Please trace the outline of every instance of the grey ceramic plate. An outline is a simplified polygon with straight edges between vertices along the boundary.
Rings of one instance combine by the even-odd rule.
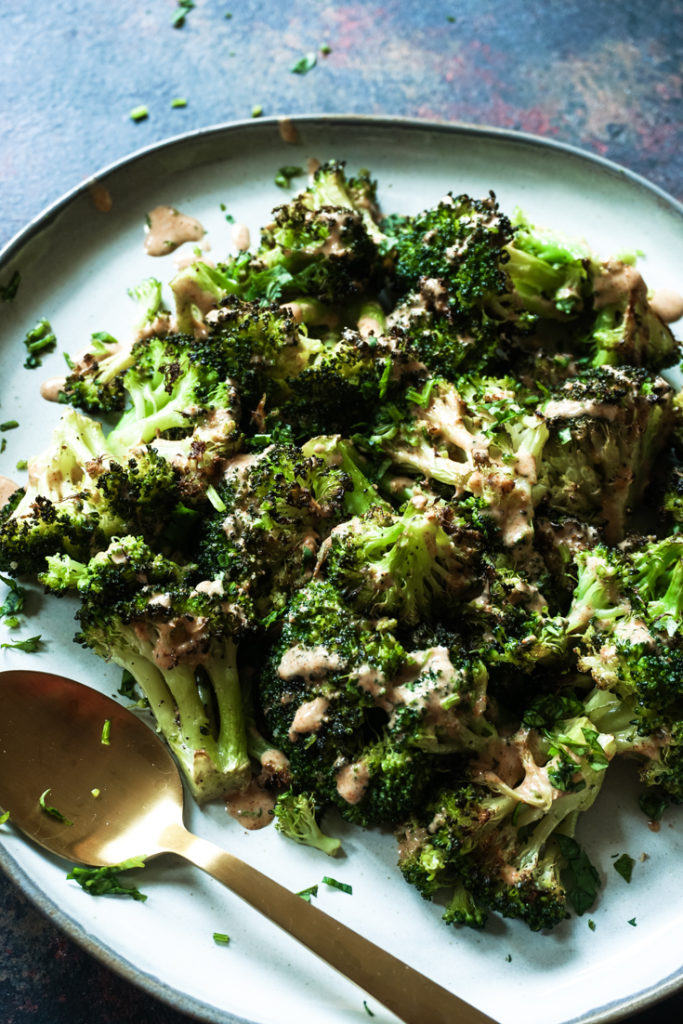
[[[40,450],[60,410],[38,399],[40,372],[21,369],[21,338],[40,315],[51,319],[62,350],[76,352],[96,329],[123,336],[132,324],[126,289],[152,273],[167,282],[174,272],[172,255],[153,261],[142,249],[145,212],[165,202],[197,217],[207,229],[213,253],[218,259],[231,248],[231,230],[221,204],[254,234],[284,194],[272,182],[279,166],[335,157],[347,161],[351,170],[368,166],[379,180],[384,211],[418,211],[450,190],[481,195],[493,187],[506,210],[519,204],[533,221],[583,236],[604,257],[625,250],[642,250],[642,269],[649,286],[679,289],[683,271],[683,211],[680,205],[640,179],[604,161],[552,143],[501,131],[371,118],[309,117],[298,119],[299,145],[284,143],[276,121],[250,121],[191,134],[144,151],[96,176],[113,201],[108,213],[98,210],[90,182],[72,192],[25,229],[0,255],[0,282],[19,269],[23,278],[16,300],[2,307],[0,370],[4,381],[2,419],[18,419],[22,430],[9,433],[0,472],[12,477],[17,460]],[[670,881],[679,875],[683,845],[680,812],[656,835],[636,809],[632,773],[622,770],[601,797],[581,838],[606,883],[590,929],[586,917],[566,922],[551,935],[534,935],[515,922],[494,921],[485,933],[449,930],[440,921],[440,908],[424,902],[397,875],[393,838],[379,832],[365,833],[339,825],[347,857],[334,864],[333,875],[353,884],[353,897],[321,887],[319,905],[506,1024],[561,1024],[611,1021],[674,990],[683,980],[683,892]],[[288,1024],[310,1019],[322,1024],[368,1020],[362,994],[197,871],[170,859],[148,865],[140,882],[149,896],[147,903],[91,899],[65,880],[65,867],[3,828],[0,851],[2,865],[24,892],[90,951],[142,987],[206,1021]],[[290,844],[272,829],[248,834],[217,805],[205,811],[188,808],[189,826],[247,859],[297,892],[317,881],[331,868],[321,853]],[[45,651],[34,659],[37,666],[77,677],[112,693],[119,675],[71,644],[73,608],[66,602],[44,604],[36,592],[36,619],[29,628],[47,638]],[[626,852],[637,860],[630,886],[612,868],[613,855]],[[0,652],[0,668],[26,665],[26,655]],[[44,362],[44,376],[64,371],[59,352]],[[213,944],[213,931],[229,932],[233,940],[227,949]],[[377,1024],[394,1019],[370,1003]]]

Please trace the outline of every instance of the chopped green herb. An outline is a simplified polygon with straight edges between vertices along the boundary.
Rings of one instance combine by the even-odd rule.
[[[15,297],[17,293],[21,278],[19,270],[15,270],[10,279],[6,284],[0,286],[0,301],[7,302],[12,301]]]
[[[182,97],[177,97],[171,100],[171,108],[182,108],[187,106],[187,100]]]
[[[0,813],[0,825],[6,824],[9,820],[10,816],[10,811],[5,811]]]
[[[19,586],[16,580],[0,575],[0,581],[7,586],[9,590],[2,605],[0,605],[0,616],[15,615],[23,610],[25,593],[24,589]]]
[[[291,187],[291,182],[294,177],[297,177],[305,174],[305,170],[303,168],[296,166],[281,166],[275,176],[274,181],[276,185],[283,188],[287,188]]]
[[[512,962],[512,955],[508,953],[505,958],[505,961],[509,963]]]
[[[231,19],[233,16],[231,12],[226,12],[224,16],[226,20],[227,19]]]
[[[591,931],[595,931],[596,929],[596,925],[594,920],[592,919],[588,919],[588,926]]]
[[[213,935],[214,942],[220,945],[228,945],[230,942],[230,938],[228,934],[218,932],[214,932]]]
[[[631,918],[633,919],[629,919],[627,923],[632,926],[635,927],[637,926],[635,917]]]
[[[50,787],[43,792],[39,798],[39,805],[42,810],[51,817],[60,822],[69,826],[74,823],[55,807],[47,804],[45,799],[50,791]]]
[[[75,363],[68,353],[64,352],[62,354],[69,370],[73,370],[75,366]]]
[[[111,731],[111,719],[106,719],[103,725],[101,737],[101,743],[104,745],[110,745]]]
[[[457,21],[456,20],[455,16],[451,15],[447,15],[446,18],[447,22],[451,23],[455,23]]]
[[[11,616],[4,619],[4,623],[7,628],[13,629],[18,627],[20,623],[19,618],[15,616]]]
[[[327,876],[323,876],[322,881],[323,883],[329,886],[337,889],[348,894],[352,894],[352,886],[346,883],[341,882]]]
[[[11,420],[0,423],[0,431],[6,431],[18,428],[20,424],[15,420]]]
[[[373,1017],[375,1016],[374,1012],[370,1009],[366,1001],[367,1000],[363,1000],[363,1005],[365,1010],[368,1015],[368,1016]]]
[[[7,442],[6,438],[3,437],[0,441],[0,454],[5,452],[4,451],[6,450],[7,446]]]
[[[143,868],[145,864],[144,860],[138,856],[114,866],[94,868],[74,866],[67,876],[67,880],[74,880],[89,894],[93,896],[110,895],[119,895],[128,896],[137,901],[145,901],[147,896],[134,887],[121,885],[117,873],[135,868]]]
[[[18,649],[29,653],[33,653],[37,651],[41,643],[41,635],[37,635],[24,640],[16,641],[9,643],[4,643],[0,644],[0,648],[5,649]]]
[[[230,213],[226,213],[225,216],[225,221],[232,224],[235,223],[235,219],[233,215]]]
[[[129,118],[135,122],[139,122],[148,118],[149,114],[148,107],[145,105],[139,105],[139,106],[132,108],[129,113]]]
[[[91,795],[95,798],[99,798],[101,794],[101,790],[98,788],[95,788],[91,789]]]
[[[635,863],[634,859],[627,854],[622,854],[614,863],[613,865],[615,869],[627,883],[631,882],[633,870]]]
[[[640,808],[650,821],[659,821],[671,803],[670,799],[667,795],[653,787],[641,793],[638,800]]]
[[[315,52],[311,51],[299,58],[290,68],[291,72],[297,74],[302,75],[308,73],[316,66],[317,58]]]
[[[600,876],[585,852],[574,839],[567,836],[556,835],[562,856],[567,863],[563,873],[568,901],[579,916],[586,912],[594,904],[600,884]]]
[[[187,14],[195,7],[193,0],[177,0],[178,6],[172,17],[172,27],[176,28],[180,28],[184,26]]]
[[[257,118],[262,116],[263,112],[263,108],[259,105],[252,106],[251,115],[252,118]]]
[[[28,462],[25,458],[17,461],[16,465],[16,469],[20,471],[25,471],[28,467]]]
[[[26,368],[34,368],[41,365],[41,361],[39,357],[39,353],[52,350],[56,344],[56,338],[50,323],[46,318],[42,318],[36,324],[25,336],[24,341],[28,354],[23,366]]]
[[[330,46],[326,43],[322,43],[319,48],[322,55],[328,55],[332,52]]]
[[[149,703],[146,698],[139,695],[134,677],[129,671],[124,669],[122,673],[121,683],[117,692],[121,696],[132,702],[134,706],[141,708],[149,707]]]
[[[297,895],[305,901],[310,903],[312,897],[318,895],[318,885],[316,884],[297,893]]]

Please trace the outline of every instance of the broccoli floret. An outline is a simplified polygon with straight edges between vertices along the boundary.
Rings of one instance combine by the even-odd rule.
[[[168,329],[168,324],[161,309],[161,284],[156,278],[148,278],[136,287],[129,290],[129,294],[135,301],[138,311],[138,320],[128,340],[123,344],[106,332],[97,332],[92,335],[89,346],[70,363],[70,370],[60,391],[59,400],[90,412],[106,413],[122,410],[125,404],[126,395],[122,380],[124,372],[135,363],[134,344],[138,337],[144,333],[165,333]]]
[[[466,521],[455,516],[452,507],[442,501],[419,501],[416,497],[399,516],[375,507],[362,516],[348,519],[333,530],[321,556],[322,573],[339,589],[346,601],[364,615],[393,617],[410,626],[442,616],[457,615],[458,600],[473,589],[476,582],[481,537]]]
[[[431,796],[423,812],[398,830],[400,867],[406,879],[429,900],[441,889],[454,888],[454,914],[445,911],[449,921],[481,926],[487,909],[524,920],[532,930],[550,929],[568,916],[567,895],[561,876],[565,861],[557,836],[573,836],[578,815],[590,807],[597,796],[614,749],[612,736],[600,734],[586,715],[559,722],[544,734],[524,729],[506,741],[492,740],[489,752],[471,766],[463,781],[444,786]]]
[[[596,267],[593,282],[595,317],[589,333],[580,343],[588,348],[590,364],[595,367],[606,365],[617,366],[643,366],[655,371],[675,364],[680,358],[680,347],[669,328],[649,305],[646,285],[640,274],[631,263],[620,260],[612,260]]]
[[[329,466],[341,470],[348,478],[350,485],[344,494],[343,503],[346,514],[350,516],[361,516],[372,507],[383,508],[389,512],[390,506],[381,496],[376,486],[367,476],[368,467],[352,442],[337,435],[311,437],[302,447],[303,454],[321,459]]]
[[[201,527],[197,558],[206,573],[223,575],[224,579],[246,591],[264,617],[280,610],[291,593],[310,579],[315,567],[318,548],[333,527],[344,515],[344,497],[351,484],[345,473],[312,455],[306,456],[294,445],[273,444],[259,454],[242,454],[227,466],[223,480],[216,488],[221,508],[205,518]]]
[[[180,499],[179,480],[174,470],[156,457],[154,453],[143,448],[130,458],[116,459],[112,454],[99,423],[74,410],[64,412],[53,433],[50,448],[29,461],[29,482],[0,513],[0,565],[4,570],[19,573],[41,571],[46,556],[62,552],[82,561],[108,544],[110,538],[118,534],[135,531],[150,539],[159,535]]]
[[[192,435],[194,430],[209,425],[215,430],[219,422],[221,435],[229,444],[236,425],[236,398],[232,382],[223,375],[219,360],[214,358],[208,346],[195,344],[187,335],[168,335],[164,337],[154,336],[140,340],[134,348],[135,363],[122,378],[131,405],[108,436],[108,444],[115,453],[122,454],[165,435],[170,438]]]
[[[673,421],[672,404],[673,390],[667,382],[640,369],[604,367],[586,371],[569,380],[538,408],[548,426],[549,436],[544,448],[539,476],[548,506],[604,525],[606,541],[613,544],[623,539],[628,513],[640,498],[649,480],[658,454],[666,443]]]
[[[278,796],[274,809],[276,828],[289,838],[301,844],[310,846],[330,856],[336,856],[342,847],[339,839],[328,836],[322,832],[316,818],[316,809],[315,798],[310,794],[302,792],[298,793],[288,790]]]
[[[145,549],[138,538],[123,537],[80,569],[73,560],[68,566],[68,586],[76,586],[81,595],[78,642],[130,672],[149,703],[159,729],[176,756],[195,798],[200,802],[216,798],[247,785],[251,774],[237,663],[238,642],[244,628],[245,612],[221,587],[202,582],[193,566],[184,568]],[[54,565],[42,582],[50,584],[60,568]]]

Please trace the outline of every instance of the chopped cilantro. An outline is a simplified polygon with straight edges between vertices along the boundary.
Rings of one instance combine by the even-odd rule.
[[[505,958],[505,961],[508,963],[512,962],[512,955],[508,953]]]
[[[639,805],[641,810],[647,817],[651,821],[659,821],[668,807],[670,806],[671,800],[667,795],[653,787],[642,792],[639,797]]]
[[[631,882],[633,870],[635,863],[634,859],[627,854],[622,854],[614,863],[613,865],[615,869],[627,883]]]
[[[305,174],[305,170],[298,166],[292,166],[286,165],[279,168],[279,169],[275,176],[274,181],[276,185],[282,188],[287,188],[291,187],[292,178]]]
[[[352,886],[346,883],[338,881],[325,875],[322,879],[323,883],[329,886],[337,889],[348,894],[352,894]]]
[[[41,635],[36,635],[25,640],[21,640],[8,643],[7,642],[0,644],[0,648],[5,649],[18,649],[29,653],[33,653],[37,651],[41,643]]]
[[[311,897],[318,895],[318,885],[316,884],[295,894],[310,904]]]
[[[145,901],[147,896],[134,887],[122,885],[118,878],[118,872],[146,866],[144,860],[138,856],[114,866],[94,868],[74,866],[67,876],[67,880],[74,880],[89,894],[93,896],[110,895],[121,895],[128,896],[137,901]]]
[[[16,469],[20,471],[26,470],[28,467],[28,462],[25,458],[17,461],[16,465]]]
[[[187,14],[195,7],[193,0],[177,0],[177,8],[173,13],[171,25],[175,28],[180,28],[184,26]]]
[[[14,616],[23,610],[25,590],[17,584],[16,580],[0,575],[0,581],[7,586],[9,590],[2,605],[0,605],[0,616]]]
[[[145,105],[139,105],[139,106],[132,108],[129,113],[129,118],[135,122],[139,122],[148,118],[149,114],[148,107]]]
[[[299,58],[290,68],[291,72],[297,74],[302,75],[311,71],[316,66],[317,60],[317,56],[312,50]]]
[[[564,873],[567,896],[569,902],[579,916],[586,912],[594,903],[600,884],[599,874],[590,861],[587,855],[575,840],[567,836],[556,835],[561,853],[566,862]]]
[[[213,935],[213,939],[216,944],[223,945],[228,945],[230,942],[230,937],[226,933],[214,932]]]
[[[17,293],[21,278],[20,272],[15,270],[10,279],[6,284],[0,284],[0,301],[7,302],[12,301],[15,297]]]
[[[596,925],[594,920],[592,919],[588,919],[588,926],[591,931],[595,931],[596,929]]]
[[[631,918],[633,919],[629,919],[627,923],[632,926],[635,927],[637,926],[635,917]]]
[[[38,801],[40,807],[47,815],[64,824],[69,826],[74,823],[55,807],[47,804],[45,799],[50,791],[50,787],[41,794]]]

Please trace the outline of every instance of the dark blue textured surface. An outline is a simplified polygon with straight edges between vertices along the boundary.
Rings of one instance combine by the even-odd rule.
[[[176,0],[119,0],[108,4],[83,0],[36,0],[3,6],[0,81],[0,247],[51,202],[105,165],[157,140],[203,126],[248,117],[256,104],[267,114],[325,112],[405,115],[518,129],[562,140],[616,160],[683,200],[683,1],[671,0],[624,0],[618,5],[585,0],[451,0],[326,2],[322,0],[221,0],[197,0],[181,30],[170,27]],[[116,1024],[127,1021],[149,1024],[181,1024],[190,1020],[114,975],[60,933],[4,879],[0,878],[0,1021],[4,1024]],[[629,1019],[636,1024],[683,1019],[682,995]],[[324,43],[332,50],[304,77],[289,72],[294,60]],[[127,115],[139,103],[149,106],[149,119],[136,124]],[[185,97],[187,107],[172,109],[172,98]]]

